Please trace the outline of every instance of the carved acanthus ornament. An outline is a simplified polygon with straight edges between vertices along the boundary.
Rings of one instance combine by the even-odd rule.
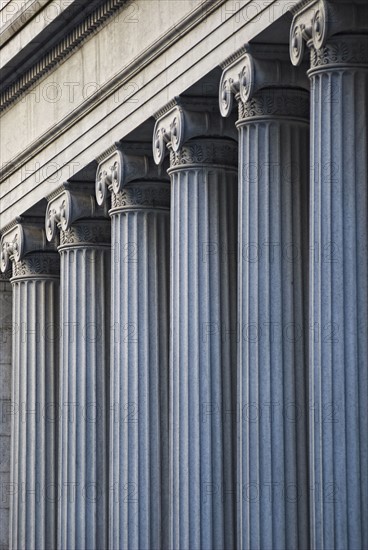
[[[170,191],[168,177],[164,166],[158,166],[153,162],[152,155],[149,148],[141,145],[139,146],[123,148],[120,143],[116,143],[112,149],[101,159],[97,169],[96,184],[96,200],[99,205],[105,205],[111,193],[111,214],[121,210],[136,208],[170,208]]]
[[[48,204],[45,223],[47,240],[52,242],[58,235],[60,230],[60,246],[70,245],[74,245],[106,243],[110,242],[108,223],[106,219],[106,211],[96,203],[94,192],[93,184],[74,184],[66,183],[48,198]]]
[[[198,139],[182,146],[178,152],[170,151],[170,161],[171,169],[180,166],[185,166],[206,165],[228,167],[232,168],[237,167],[238,157],[238,147],[236,142],[223,139],[212,139],[207,138],[203,139]]]
[[[219,117],[216,103],[210,97],[204,102],[202,98],[198,100],[177,98],[155,115],[157,120],[155,125],[153,139],[153,155],[157,166],[163,163],[168,150],[170,154],[170,166],[204,164],[208,162],[220,164],[219,157],[228,159],[224,146],[226,142],[225,138],[236,140],[237,136],[234,130],[234,124]],[[228,139],[228,148],[231,149],[230,140]],[[210,143],[207,138],[213,138]],[[216,140],[220,141],[216,146]]]
[[[16,222],[3,235],[1,241],[1,273],[7,273],[12,265],[13,273],[13,277],[26,277],[36,275],[58,275],[58,268],[57,255],[52,253],[56,249],[54,244],[47,241],[45,231],[42,220],[38,219],[28,219],[18,218]]]
[[[257,45],[253,46],[247,45],[238,53],[222,65],[224,69],[220,83],[219,96],[220,111],[223,117],[229,117],[233,111],[234,99],[238,102],[239,114],[239,123],[243,119],[276,116],[308,117],[309,107],[307,95],[300,90],[309,90],[309,83],[303,67],[293,68],[290,64],[287,48],[280,46]]]
[[[348,65],[359,65],[368,63],[368,2],[346,0],[338,3],[327,0],[312,0],[295,13],[290,32],[290,55],[293,65],[298,66],[303,61],[305,50],[305,44],[311,49],[311,67],[309,74],[317,70]],[[352,35],[347,35],[350,31]]]

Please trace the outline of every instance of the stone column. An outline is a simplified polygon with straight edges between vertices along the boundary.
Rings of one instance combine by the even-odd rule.
[[[9,411],[11,418],[11,470],[9,491],[10,495],[10,550],[37,550],[41,548],[52,550],[56,547],[57,481],[57,393],[58,365],[59,259],[57,253],[51,251],[52,247],[47,247],[43,224],[25,221],[13,225],[2,237],[1,269],[4,273],[12,262],[13,311],[12,374],[12,402]]]
[[[310,357],[309,366],[310,388],[310,439],[312,548],[358,549],[368,547],[368,327],[367,322],[368,300],[368,142],[367,135],[368,111],[368,3],[347,2],[338,4],[321,1],[308,4],[295,16],[291,31],[291,59],[297,65],[303,56],[304,38],[310,48],[311,122],[310,315]]]
[[[185,104],[175,101],[158,113],[154,134],[154,157],[157,164],[163,163],[167,143],[170,153],[171,203],[171,287],[170,310],[171,325],[170,348],[170,476],[171,480],[170,523],[170,548],[199,550],[203,548],[220,549],[235,547],[235,511],[236,489],[234,474],[235,455],[234,450],[235,439],[236,293],[237,148],[233,124],[221,120],[213,103],[187,100]]]
[[[0,273],[0,408],[1,412],[0,435],[0,481],[2,492],[0,507],[0,548],[8,549],[9,543],[9,512],[10,468],[11,424],[11,386],[12,370],[11,366],[12,360],[11,346],[12,340],[12,289],[9,280],[11,276],[10,272],[6,273]]]
[[[100,158],[96,183],[97,201],[102,204],[111,197],[112,243],[112,315],[113,339],[111,343],[111,428],[110,453],[111,461],[110,484],[110,548],[114,550],[147,549],[168,549],[168,427],[169,283],[170,189],[167,173],[155,166],[147,151],[138,144],[130,149],[116,149]]]
[[[59,474],[60,497],[58,520],[58,548],[68,550],[107,549],[108,515],[108,448],[109,430],[108,419],[109,397],[109,344],[110,288],[110,222],[103,217],[104,212],[97,208],[93,194],[94,186],[78,184],[66,184],[50,198],[46,214],[46,232],[48,240],[52,240],[60,229],[59,251],[61,262],[61,312],[60,321],[62,332],[60,359],[60,399],[62,410],[60,427]]]
[[[280,550],[295,548],[308,549],[307,417],[306,352],[307,274],[308,228],[309,107],[308,82],[302,71],[293,69],[284,48],[258,46],[240,51],[227,63],[220,84],[220,108],[224,117],[232,113],[233,93],[238,101],[239,117],[237,124],[239,132],[239,277],[238,318],[240,333],[238,356],[238,397],[241,416],[238,431],[238,481],[240,485],[238,547],[244,549]]]

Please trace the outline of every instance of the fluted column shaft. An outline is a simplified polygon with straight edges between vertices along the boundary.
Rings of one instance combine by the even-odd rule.
[[[11,438],[11,414],[12,410],[11,395],[12,363],[12,335],[13,331],[12,318],[12,289],[9,279],[10,276],[0,273],[0,406],[3,413],[1,422],[0,433],[0,450],[1,454],[0,473],[0,482],[3,489],[0,507],[0,546],[8,547],[9,539],[9,517],[10,469],[11,465],[10,460]]]
[[[309,103],[308,93],[300,90],[277,88],[262,90],[256,93],[250,101],[239,103],[239,148],[240,152],[239,197],[239,242],[241,254],[239,265],[239,324],[241,333],[238,361],[238,385],[240,409],[238,469],[241,493],[239,547],[245,549],[280,550],[298,548],[309,549],[308,528],[308,508],[306,406],[307,391],[305,330],[306,326],[308,185]]]
[[[112,193],[112,208],[110,212],[112,220],[112,316],[113,338],[111,345],[111,441],[110,546],[113,550],[168,549],[168,371],[169,349],[169,277],[170,191],[169,183],[157,181],[136,181],[127,185],[122,192]]]
[[[190,139],[176,154],[172,151],[170,172],[172,193],[171,204],[171,274],[170,411],[171,511],[171,549],[232,549],[235,544],[235,509],[236,493],[234,461],[236,348],[236,274],[237,144],[232,139]]]
[[[110,221],[90,219],[74,222],[70,228],[60,232],[61,281],[61,321],[62,333],[60,363],[60,398],[62,409],[60,432],[59,481],[61,492],[58,525],[58,548],[67,550],[78,549],[106,549],[108,542],[108,421],[109,371],[110,261],[111,252],[110,237]]]
[[[57,425],[59,412],[57,405],[59,326],[59,259],[57,253],[31,253],[22,260],[13,264],[13,326],[12,367],[13,373],[12,392],[11,462],[10,539],[10,549],[15,550],[37,550],[41,548],[53,550],[56,546],[57,500]]]
[[[311,80],[311,235],[310,276],[311,280],[310,345],[311,428],[312,547],[319,549],[352,549],[368,547],[368,348],[367,308],[368,304],[368,198],[367,193],[368,175],[368,36],[345,36],[331,37],[324,48],[317,50],[312,47],[310,76]]]

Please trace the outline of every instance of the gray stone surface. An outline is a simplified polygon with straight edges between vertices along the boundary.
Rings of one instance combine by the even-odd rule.
[[[119,194],[113,199],[112,218],[113,265],[112,292],[114,299],[112,313],[112,325],[116,330],[112,344],[111,383],[113,410],[112,434],[110,450],[112,458],[111,482],[113,486],[113,497],[110,508],[110,534],[111,548],[118,550],[134,548],[168,548],[168,489],[169,485],[168,456],[168,414],[169,304],[169,239],[170,189],[169,184],[139,182],[126,188],[124,206],[119,202]]]
[[[35,550],[41,548],[52,550],[56,544],[57,458],[57,404],[59,303],[59,258],[55,251],[54,245],[47,243],[43,220],[35,217],[27,220],[18,218],[2,236],[0,262],[1,272],[7,274],[12,266],[12,381],[11,402],[6,414],[11,420],[10,482],[2,492],[5,507],[9,506],[9,546],[11,550]],[[3,471],[3,479],[8,475]]]
[[[170,424],[172,493],[171,510],[172,548],[211,549],[233,548],[235,544],[236,494],[234,432],[236,401],[235,395],[236,365],[236,338],[232,332],[236,330],[236,235],[237,173],[230,163],[237,151],[236,142],[205,139],[186,143],[181,152],[193,152],[192,167],[181,164],[180,153],[177,167],[171,164],[172,191],[171,268],[171,300],[170,309],[172,333],[170,358],[171,380]],[[228,165],[212,167],[218,154],[221,159],[221,150],[227,150]],[[201,162],[206,147],[214,151],[214,158]]]
[[[308,85],[300,70],[292,69],[286,48],[277,48],[271,53],[268,48],[253,47],[225,69],[220,86],[220,107],[224,116],[231,113],[232,93],[238,93],[239,165],[239,287],[238,306],[239,338],[237,384],[240,413],[238,428],[238,480],[240,486],[238,544],[240,548],[261,548],[265,550],[283,550],[287,548],[309,549],[308,495],[307,402],[307,341],[308,195],[309,102],[308,92],[300,89]],[[233,79],[232,89],[227,84]]]
[[[235,429],[236,353],[236,269],[237,262],[236,241],[237,215],[237,142],[228,138],[212,138],[210,134],[225,135],[231,131],[231,123],[220,125],[221,119],[210,101],[206,105],[186,103],[184,99],[177,105],[169,104],[166,111],[159,115],[154,132],[154,156],[158,164],[163,162],[167,142],[170,153],[171,203],[170,386],[170,548],[213,549],[234,548],[236,531]]]
[[[79,8],[80,0],[43,2],[9,0],[0,9],[0,41],[2,45],[0,203],[1,261],[3,272],[13,263],[16,319],[37,332],[13,334],[13,405],[10,401],[9,339],[0,335],[0,407],[6,411],[0,424],[0,488],[8,485],[10,464],[16,491],[6,490],[0,503],[0,545],[8,546],[6,522],[11,509],[11,549],[39,548],[216,550],[368,549],[368,452],[367,311],[368,293],[367,146],[368,0],[134,0],[103,0],[84,4],[91,16]],[[56,398],[57,348],[62,342],[60,433],[55,435],[56,423],[23,410],[8,412],[20,401],[31,410],[38,402]],[[61,238],[62,272],[62,323],[59,340],[42,339],[42,326],[48,319],[56,319],[59,266],[48,256]],[[54,479],[58,470],[61,494],[59,520],[55,517],[56,503],[23,490]],[[220,113],[231,116],[238,101],[240,132],[212,106],[221,69],[225,69],[220,85]],[[28,216],[43,216],[49,193],[46,224],[49,246],[42,227],[33,228]],[[171,218],[165,179],[170,156]],[[144,150],[156,118],[152,153]],[[96,186],[98,207],[90,186],[99,163]],[[311,85],[312,109],[308,113],[305,90]],[[5,13],[15,8],[18,13],[3,26]],[[109,258],[111,224],[113,229],[112,264]],[[9,433],[13,433],[12,457],[9,463]],[[311,174],[309,209],[306,177]],[[240,193],[237,197],[237,167],[240,172]],[[290,33],[290,57],[284,50]],[[308,160],[308,134],[312,153]]]
[[[37,550],[41,548],[53,550],[56,545],[57,460],[57,408],[58,352],[59,343],[58,338],[59,263],[57,253],[29,253],[22,261],[13,264],[13,324],[20,329],[13,332],[13,368],[11,450],[10,509],[10,549],[15,550]]]
[[[283,2],[272,0],[253,0],[248,8],[243,1],[221,0],[206,2],[199,0],[137,0],[127,6],[89,39],[78,46],[66,61],[53,63],[50,69],[25,97],[16,100],[2,118],[2,130],[8,136],[1,153],[2,164],[11,161],[11,171],[6,170],[0,177],[0,230],[17,215],[22,213],[96,158],[115,141],[122,139],[148,119],[171,98],[180,94],[219,65],[224,59],[275,21],[279,20],[287,9]],[[205,80],[203,90],[206,96],[207,84]],[[13,128],[22,128],[22,132],[14,132]],[[29,27],[33,33],[34,20]]]
[[[368,212],[367,208],[368,158],[367,124],[368,120],[368,35],[338,37],[329,39],[323,65],[312,62],[310,74],[312,87],[311,146],[311,162],[314,169],[311,175],[311,242],[315,243],[311,259],[311,325],[319,330],[319,338],[310,335],[310,378],[312,411],[310,419],[311,439],[311,470],[313,489],[312,526],[312,544],[316,547],[333,547],[338,550],[368,547],[368,348],[367,310],[368,300]],[[339,69],[333,67],[339,61]],[[344,59],[335,59],[340,54]]]
[[[302,58],[306,43],[310,51],[311,111],[310,238],[310,317],[309,360],[310,420],[311,545],[315,548],[355,549],[368,547],[368,349],[367,307],[368,303],[368,216],[367,212],[368,154],[368,6],[366,2],[324,2],[318,5],[313,2],[295,14],[291,29],[290,53],[293,64],[298,65]]]
[[[0,548],[5,550],[9,548],[9,506],[4,489],[9,486],[10,476],[10,444],[11,422],[10,416],[8,412],[10,409],[11,387],[12,333],[12,291],[10,283],[0,275],[0,416],[0,486],[1,490],[0,509]]]
[[[111,246],[110,221],[102,218],[93,196],[93,186],[80,184],[75,186],[64,185],[57,194],[50,198],[46,214],[47,239],[51,241],[59,235],[60,271],[60,322],[62,329],[60,356],[60,401],[62,405],[59,442],[59,484],[61,492],[58,513],[58,540],[57,545],[60,550],[90,550],[108,548],[108,453],[109,431],[108,414],[109,398],[110,296],[110,276]]]
[[[110,420],[112,428],[110,443],[111,468],[110,475],[110,548],[118,550],[136,548],[169,549],[169,498],[168,429],[169,417],[168,404],[169,382],[169,282],[170,186],[168,176],[153,163],[151,150],[135,144],[130,151],[116,150],[102,160],[97,170],[96,187],[98,204],[109,203],[111,194],[112,252],[112,317],[113,337],[111,343],[111,391]]]
[[[307,365],[306,342],[307,301],[304,290],[308,271],[307,252],[308,152],[309,128],[306,116],[308,112],[308,93],[300,91],[292,93],[280,89],[270,92],[259,92],[254,97],[255,102],[273,102],[287,97],[291,104],[295,101],[302,105],[298,113],[266,113],[258,122],[251,111],[240,121],[240,144],[242,169],[239,184],[240,224],[239,247],[242,253],[239,275],[239,324],[241,332],[241,342],[238,359],[238,383],[241,417],[239,436],[240,447],[239,463],[242,492],[241,509],[242,525],[241,548],[261,548],[265,550],[282,550],[286,548],[309,549],[308,518],[307,446],[306,424],[307,420]]]

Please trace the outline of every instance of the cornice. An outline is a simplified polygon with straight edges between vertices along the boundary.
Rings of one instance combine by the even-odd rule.
[[[1,239],[1,253],[0,266],[3,273],[9,269],[11,262],[20,262],[24,260],[25,256],[32,252],[38,251],[39,252],[51,251],[55,250],[55,246],[47,242],[44,226],[41,219],[35,220],[26,220],[18,219],[18,221],[5,231]]]
[[[327,41],[334,36],[343,33],[368,33],[368,2],[361,3],[344,0],[337,2],[333,2],[329,0],[312,0],[301,6],[295,12],[290,31],[290,57],[294,66],[300,65],[304,57],[305,45],[309,48],[319,51],[325,48]]]
[[[80,23],[61,40],[58,44],[54,46],[48,51],[29,69],[2,92],[0,96],[0,112],[2,112],[8,107],[43,76],[68,56],[89,37],[94,34],[119,10],[127,4],[127,0],[106,0],[103,4],[86,17],[84,21]]]
[[[57,124],[52,127],[22,152],[17,155],[17,158],[10,161],[0,170],[0,183],[6,179],[19,169],[25,163],[48,145],[56,138],[60,136],[68,130],[95,108],[118,90],[123,85],[131,81],[136,75],[167,50],[184,34],[188,32],[199,24],[222,4],[227,0],[214,0],[209,3],[199,5],[181,22],[175,25],[148,47],[129,64],[101,87],[98,92],[90,97],[81,105]]]
[[[68,231],[75,222],[79,220],[88,218],[97,219],[103,219],[107,217],[106,210],[98,206],[95,199],[93,191],[93,184],[85,183],[72,183],[67,182],[61,186],[58,190],[48,197],[48,205],[46,210],[45,227],[47,240],[51,242],[58,236],[58,231],[63,232]]]
[[[237,140],[236,130],[234,133],[235,127],[233,123],[225,120],[218,116],[218,107],[216,101],[208,98],[175,98],[173,107],[171,102],[156,121],[153,136],[153,156],[156,164],[161,166],[169,149],[176,154],[188,140],[198,137],[214,137],[218,138],[225,137]]]
[[[221,78],[219,88],[219,103],[221,115],[228,118],[233,111],[234,99],[244,104],[250,101],[256,93],[265,88],[270,89],[302,89],[309,90],[309,81],[306,75],[306,67],[291,67],[287,46],[271,46],[259,44],[255,45],[245,45],[245,53],[226,66]]]

